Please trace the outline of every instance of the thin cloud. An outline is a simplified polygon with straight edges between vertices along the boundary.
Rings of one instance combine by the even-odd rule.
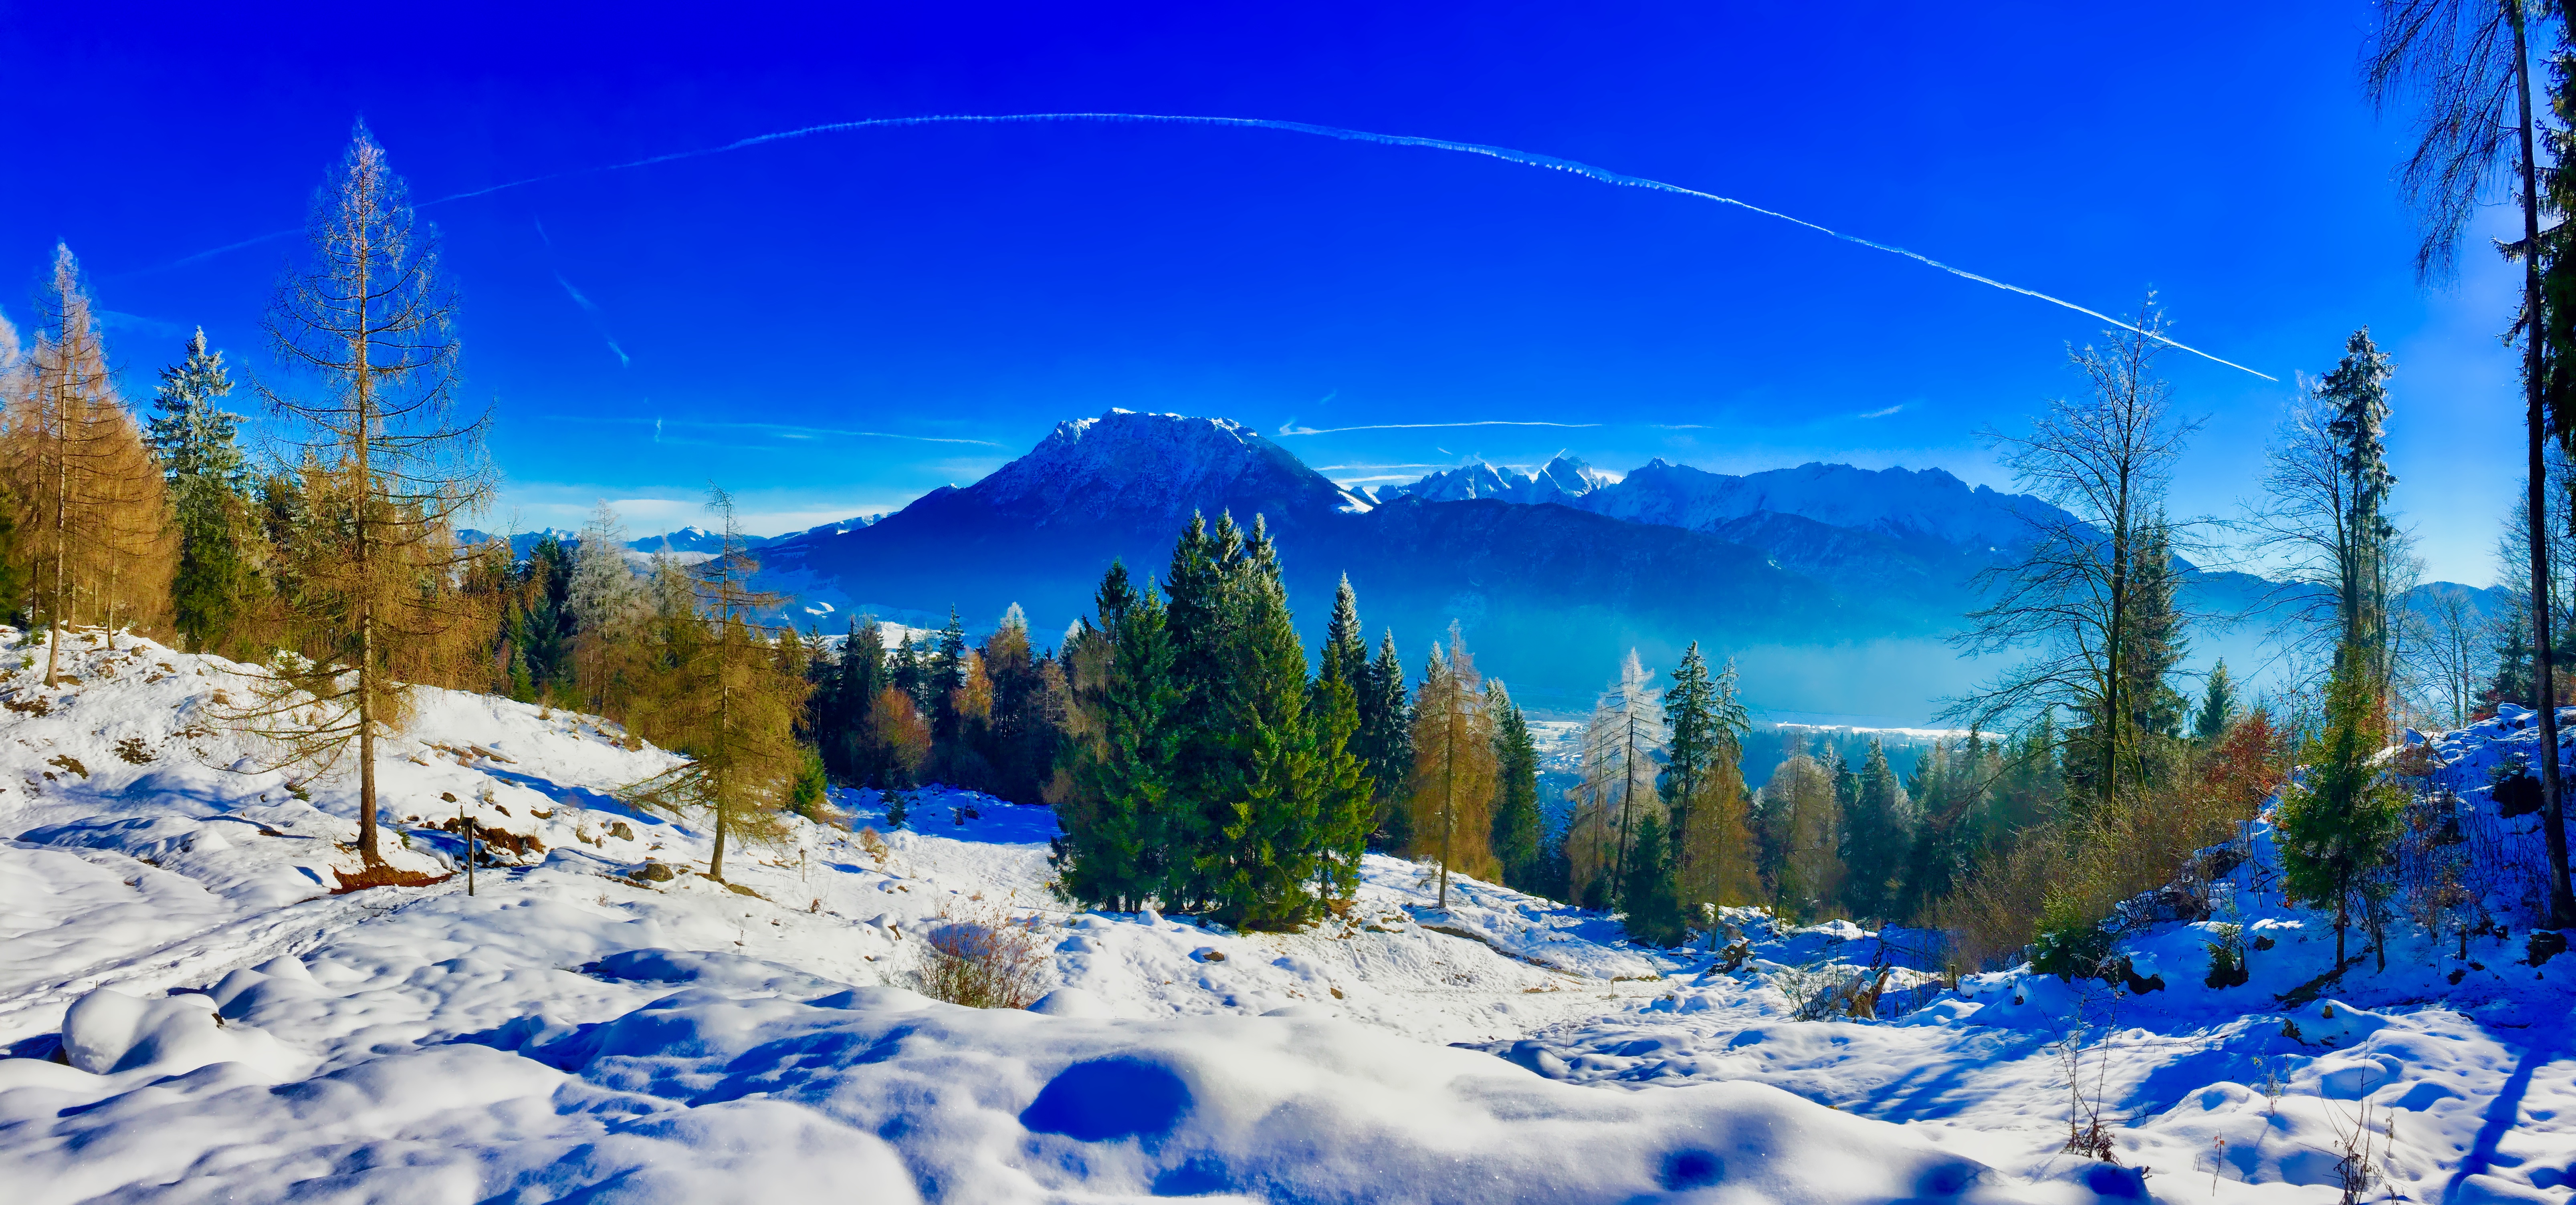
[[[1292,417],[1275,433],[1281,437],[1327,434],[1357,431],[1401,429],[1436,429],[1499,426],[1515,426],[1569,428],[1591,428],[1605,425],[1600,423],[1572,423],[1531,420],[1477,420],[1467,421],[1364,425],[1330,428],[1298,427]]]
[[[766,432],[790,439],[809,439],[819,437],[861,437],[994,447],[1004,446],[993,441],[953,437],[940,437],[862,430],[809,427],[787,424],[632,418],[564,415],[538,416],[544,421],[653,426],[655,442],[680,442],[664,436],[665,427]]]
[[[1905,409],[1906,404],[1901,403],[1877,410],[1858,414],[1854,418],[1864,420],[1880,418],[1891,416]]]

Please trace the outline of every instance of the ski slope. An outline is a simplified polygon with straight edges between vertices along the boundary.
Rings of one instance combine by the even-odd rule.
[[[2260,894],[2260,857],[2245,871],[2247,928],[2272,939],[2243,987],[2205,988],[2201,928],[2167,921],[2128,938],[2133,967],[2166,985],[2144,994],[2016,972],[1974,977],[1895,1021],[1793,1019],[1793,994],[1817,973],[1878,961],[1877,937],[1846,924],[1793,929],[1737,911],[1744,956],[1631,948],[1610,919],[1455,877],[1445,914],[1417,866],[1373,855],[1351,911],[1304,934],[1240,934],[1184,918],[1077,911],[1048,890],[1052,813],[959,792],[925,791],[899,831],[872,793],[842,792],[847,827],[798,823],[779,847],[728,855],[729,886],[704,878],[705,833],[619,804],[611,792],[674,763],[596,719],[455,692],[422,692],[418,720],[379,765],[391,860],[433,874],[458,866],[457,812],[503,836],[497,864],[426,887],[329,892],[356,862],[351,791],[334,780],[291,783],[216,719],[252,681],[231,664],[87,632],[67,642],[65,685],[43,689],[38,644],[7,632],[0,655],[0,1023],[0,1151],[12,1200],[768,1201],[824,1197],[893,1201],[1838,1201],[2338,1200],[2334,1149],[2364,1105],[2397,1124],[2387,1168],[2407,1200],[2567,1201],[2576,1176],[2576,1061],[2564,1046],[2576,960],[2519,966],[2521,936],[2479,938],[2474,973],[2420,938],[2393,942],[2388,965],[2297,1007],[2277,1002],[2331,961],[2318,918]],[[1007,915],[1040,943],[1042,1000],[1029,1011],[959,1009],[912,992],[926,937],[945,925]],[[2066,1152],[2069,1049],[2086,1094],[2111,1117],[2119,1167]],[[2439,737],[2466,774],[2518,729]]]

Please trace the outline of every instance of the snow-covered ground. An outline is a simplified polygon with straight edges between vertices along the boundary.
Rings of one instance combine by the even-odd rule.
[[[2479,937],[2470,966],[2417,939],[2303,1005],[2277,1002],[2328,964],[2332,937],[2242,873],[2252,982],[2205,988],[2207,924],[2154,924],[2125,942],[2147,994],[2014,972],[1976,977],[1895,1021],[1793,1019],[1801,984],[1878,958],[1876,937],[1844,924],[1793,930],[1741,911],[1742,956],[1632,949],[1606,918],[1457,878],[1444,914],[1414,865],[1373,856],[1350,914],[1303,934],[1240,934],[1173,917],[1076,911],[1048,890],[1052,813],[957,792],[923,792],[899,831],[871,793],[842,793],[848,827],[799,824],[781,847],[728,855],[729,886],[704,878],[704,833],[618,804],[609,792],[672,763],[597,720],[476,696],[424,691],[418,722],[379,767],[393,862],[437,874],[458,864],[457,810],[508,836],[498,865],[426,887],[329,892],[356,865],[352,792],[336,780],[291,784],[216,722],[215,692],[248,689],[224,663],[89,635],[65,649],[75,681],[47,692],[14,633],[0,651],[0,941],[0,1097],[6,1200],[774,1200],[1105,1201],[1167,1196],[1273,1201],[1746,1201],[2206,1199],[2334,1202],[2337,1135],[2393,1118],[2393,1184],[2408,1200],[2567,1200],[2576,1175],[2576,1058],[2564,1046],[2576,959],[2521,966],[2521,935]],[[945,925],[1009,916],[1046,952],[1033,1010],[965,1010],[911,992],[926,938]],[[2101,1105],[2124,1169],[2062,1151],[2077,1096]],[[2442,737],[2463,767],[2520,730]]]

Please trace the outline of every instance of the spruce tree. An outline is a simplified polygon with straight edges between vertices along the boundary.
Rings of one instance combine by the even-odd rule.
[[[2375,759],[2384,742],[2384,701],[2376,686],[2372,650],[2346,646],[2329,682],[2325,728],[2306,748],[2307,776],[2284,790],[2275,817],[2283,863],[2285,892],[2294,899],[2334,910],[2336,970],[2345,966],[2345,936],[2355,904],[2369,910],[2390,888],[2385,869],[2404,826],[2404,794],[2384,779]]]
[[[1072,897],[1121,911],[1135,910],[1160,894],[1166,879],[1166,860],[1190,858],[1191,851],[1173,847],[1173,822],[1186,803],[1171,794],[1181,728],[1177,712],[1183,697],[1173,673],[1173,651],[1164,607],[1150,582],[1136,590],[1122,565],[1114,563],[1095,597],[1098,616],[1096,631],[1112,648],[1107,674],[1096,695],[1098,734],[1077,753],[1075,773],[1086,786],[1089,806],[1061,811],[1065,833],[1055,846],[1055,862]]]
[[[247,463],[238,441],[239,416],[218,408],[233,387],[220,353],[211,351],[201,327],[191,336],[181,363],[163,369],[147,440],[160,460],[173,507],[180,556],[172,584],[173,624],[185,647],[198,651],[213,649],[238,652],[242,626],[256,580],[246,540],[248,530]]]
[[[1355,606],[1349,610],[1348,639],[1338,645],[1328,639],[1323,672],[1316,681],[1310,717],[1314,727],[1315,783],[1319,795],[1316,820],[1320,886],[1327,901],[1346,901],[1355,896],[1368,841],[1376,826],[1375,786],[1366,760],[1356,746],[1361,736],[1360,693],[1352,678],[1368,674],[1364,646],[1358,642]],[[1337,603],[1337,624],[1345,610]],[[1342,600],[1350,598],[1345,580]]]
[[[1541,890],[1544,824],[1537,793],[1538,754],[1526,717],[1510,698],[1501,680],[1489,681],[1486,692],[1494,718],[1494,748],[1497,771],[1496,799],[1493,808],[1491,846],[1506,885],[1528,893]]]
[[[1882,742],[1872,737],[1862,766],[1855,772],[1847,771],[1853,784],[1845,820],[1848,836],[1845,845],[1845,902],[1855,916],[1881,918],[1891,916],[1904,870],[1903,861],[1914,839],[1910,802],[1886,759]]]
[[[1681,944],[1687,936],[1687,923],[1675,884],[1663,821],[1650,811],[1642,816],[1637,826],[1622,894],[1625,930],[1631,940],[1667,947]]]
[[[1227,923],[1247,928],[1284,929],[1304,924],[1314,913],[1323,796],[1314,727],[1307,709],[1306,657],[1288,609],[1276,549],[1258,514],[1238,556],[1226,560],[1222,609],[1227,619],[1220,655],[1229,684],[1227,707],[1211,716],[1222,728],[1209,743],[1230,765],[1218,780],[1227,789],[1209,798],[1215,841],[1199,861],[1215,914]]]
[[[1377,817],[1371,840],[1380,849],[1403,849],[1410,841],[1410,812],[1405,805],[1407,781],[1413,764],[1407,680],[1391,630],[1384,631],[1377,653],[1358,686],[1359,748],[1367,773],[1375,784]]]
[[[2212,742],[2224,734],[2236,711],[2234,684],[2223,658],[2214,665],[2205,687],[2203,699],[2194,719],[2194,737],[2204,743]]]

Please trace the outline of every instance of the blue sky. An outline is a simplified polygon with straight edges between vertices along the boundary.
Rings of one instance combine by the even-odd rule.
[[[1664,6],[916,6],[634,10],[614,20],[498,5],[312,9],[0,4],[0,71],[17,103],[10,187],[0,188],[0,272],[33,283],[58,237],[84,257],[134,395],[194,325],[256,370],[258,313],[291,239],[201,254],[292,227],[361,115],[424,200],[562,172],[578,174],[428,207],[464,301],[470,393],[495,404],[506,523],[574,525],[595,499],[615,499],[640,531],[694,522],[708,480],[731,487],[760,531],[894,508],[940,483],[972,481],[1067,419],[1115,406],[1231,416],[1267,431],[1464,423],[1278,437],[1338,479],[1407,478],[1475,456],[1528,464],[1565,449],[1615,471],[1657,456],[1734,472],[1819,460],[1940,468],[2005,487],[1975,435],[2074,387],[2064,344],[2096,337],[2098,321],[1742,210],[1466,155],[1257,130],[1098,124],[914,127],[825,134],[617,172],[588,169],[822,123],[921,114],[1103,111],[1261,117],[1513,147],[1728,195],[2114,313],[2156,287],[2187,342],[2280,377],[2328,369],[2351,328],[2368,322],[2399,361],[2392,457],[2433,577],[2490,582],[2494,531],[2512,492],[2519,412],[2502,328],[2513,281],[2475,246],[2455,288],[2423,290],[2411,275],[2412,226],[2388,181],[2405,129],[2370,112],[2354,79],[2366,4]],[[2180,475],[2179,510],[2224,515],[2248,491],[2288,387],[2175,353],[2165,361],[2185,409],[2209,419]]]

